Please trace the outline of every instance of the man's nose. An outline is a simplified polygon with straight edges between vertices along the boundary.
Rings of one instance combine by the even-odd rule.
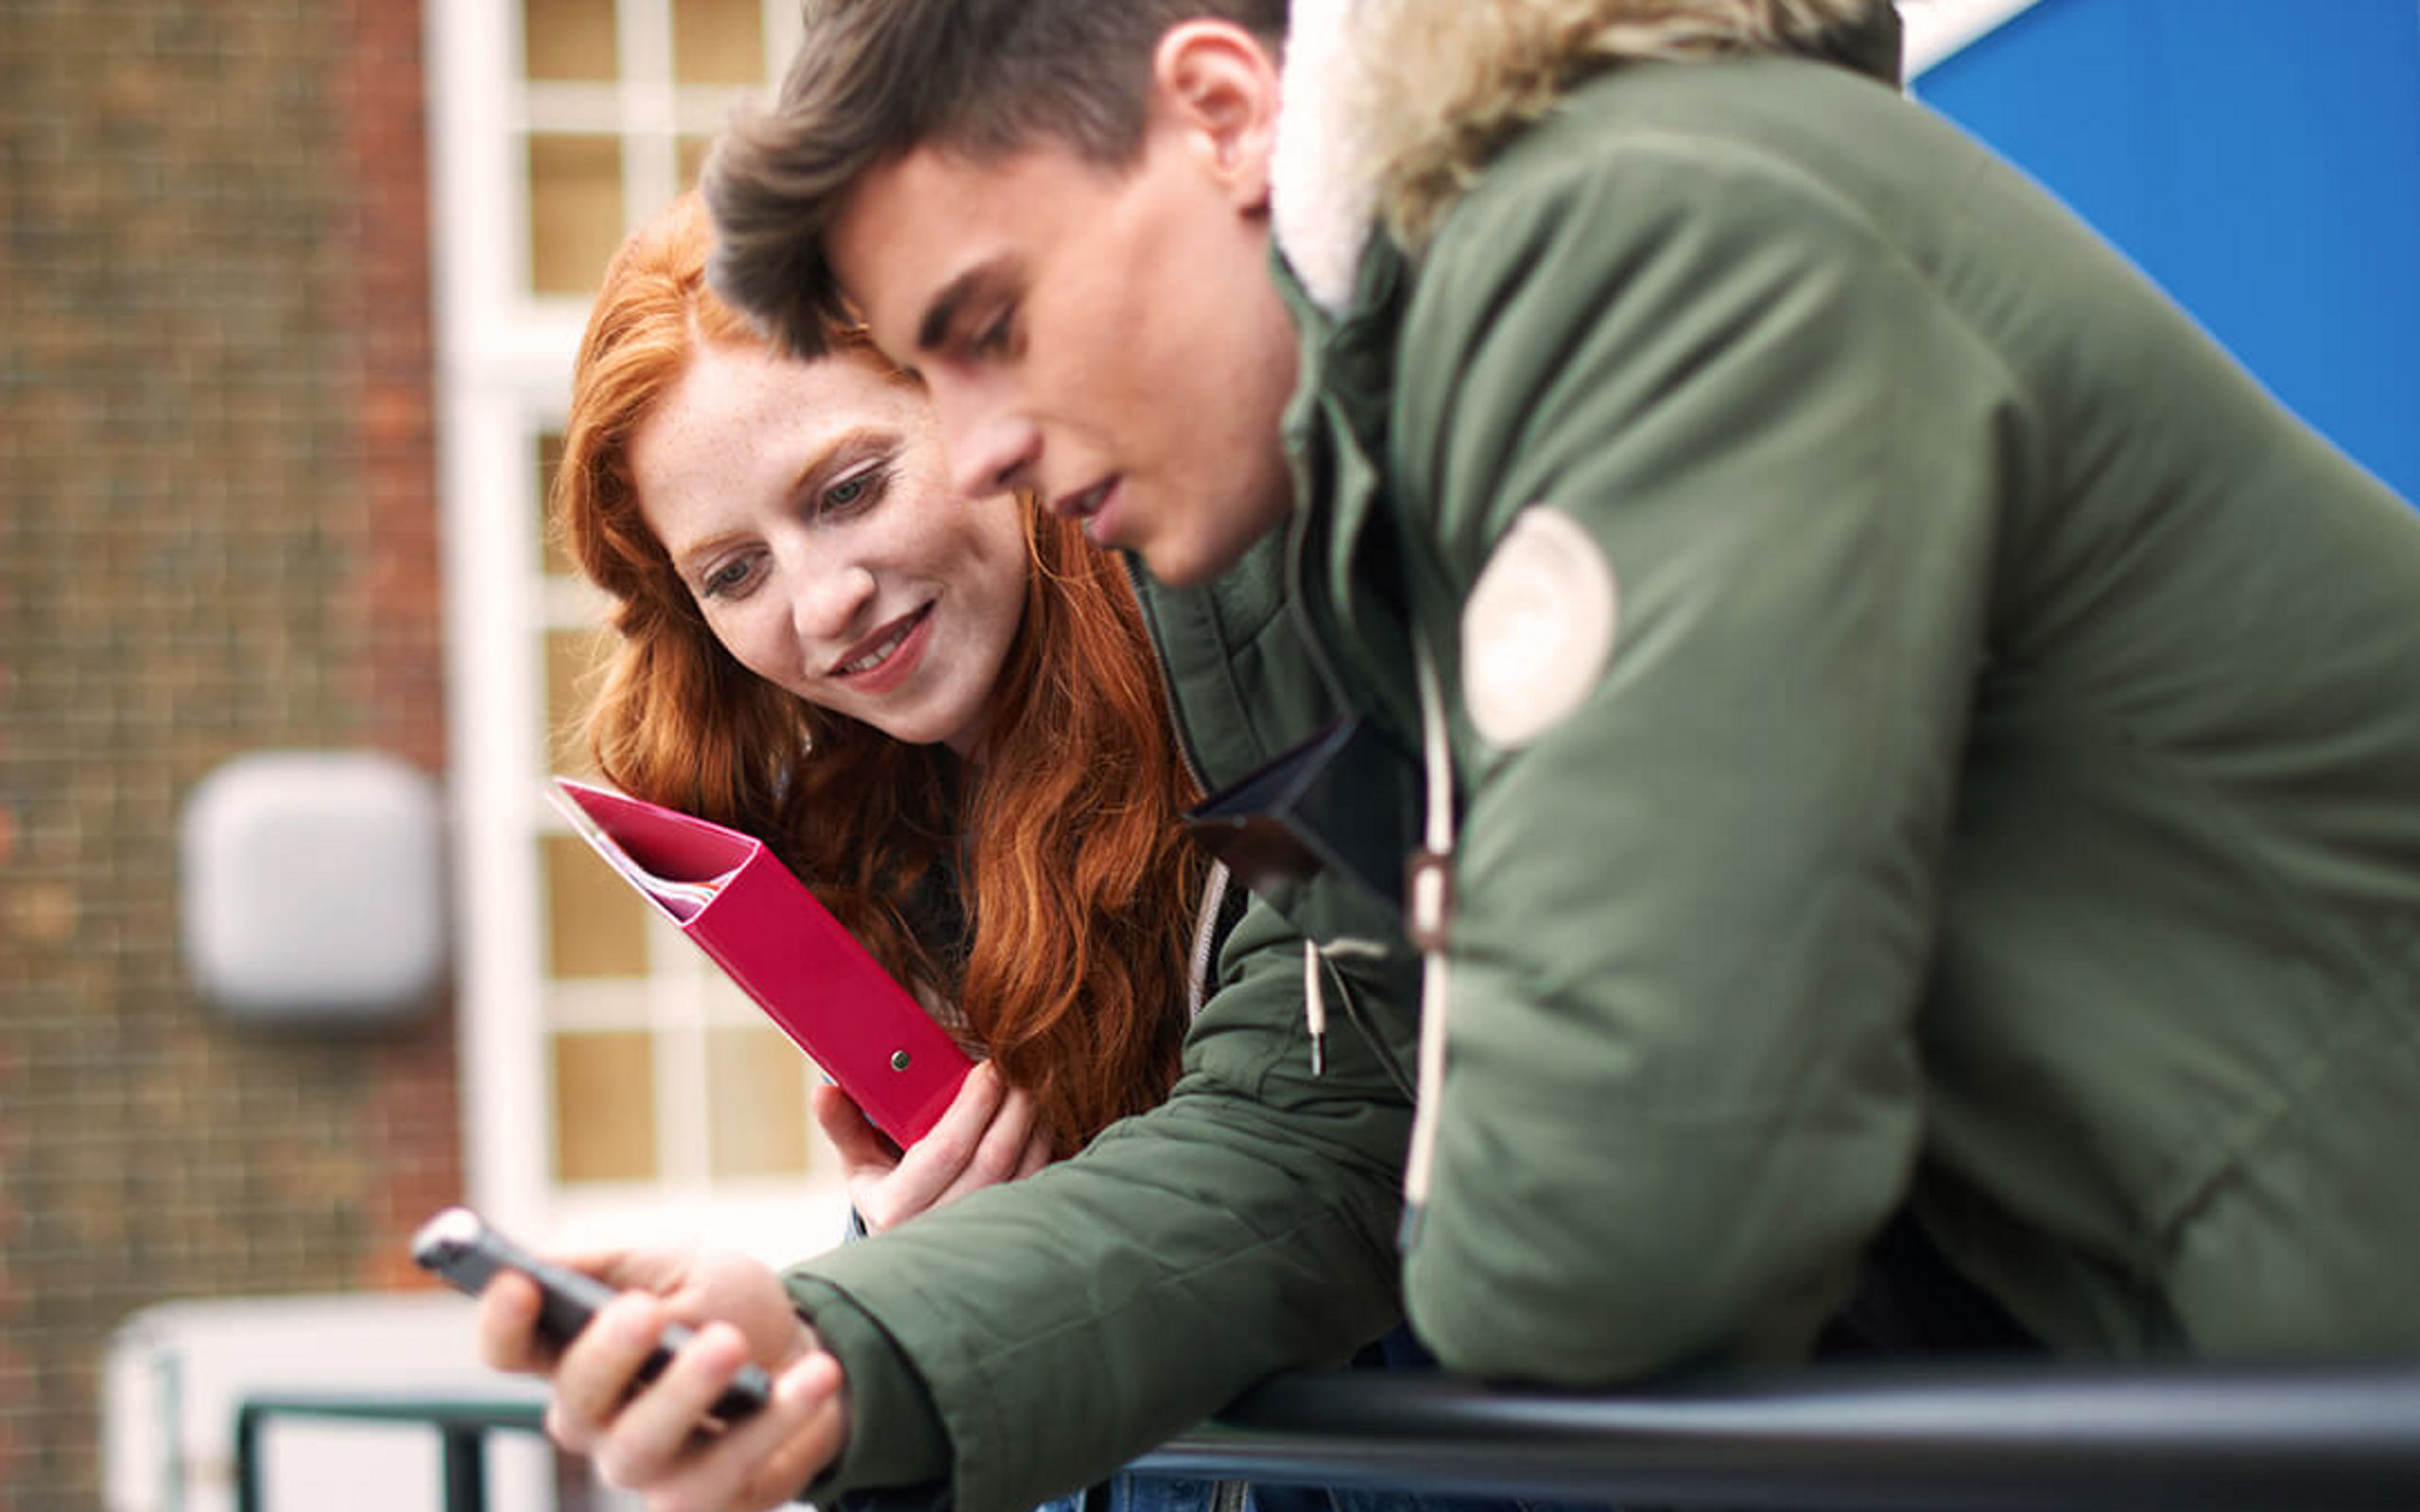
[[[1032,485],[1041,449],[1040,430],[1010,406],[959,389],[946,389],[937,385],[932,395],[950,465],[953,487],[964,496],[984,497]]]

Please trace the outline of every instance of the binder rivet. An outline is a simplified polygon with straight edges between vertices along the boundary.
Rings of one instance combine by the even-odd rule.
[[[895,1050],[890,1057],[890,1068],[896,1071],[904,1071],[908,1068],[910,1061],[909,1052],[904,1050]]]

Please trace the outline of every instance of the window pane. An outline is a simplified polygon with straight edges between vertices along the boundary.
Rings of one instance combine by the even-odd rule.
[[[615,76],[616,37],[613,0],[523,0],[526,77],[544,80],[610,80]]]
[[[752,84],[764,81],[762,0],[674,0],[672,10],[675,81],[682,84]]]
[[[535,455],[537,473],[537,512],[544,572],[556,576],[573,576],[577,570],[567,551],[549,527],[548,506],[554,480],[562,455],[563,436],[559,431],[545,430],[535,437]]]
[[[807,1166],[807,1061],[780,1031],[760,1024],[740,1028],[718,1028],[706,1031],[711,1174],[717,1178],[804,1174]]]
[[[595,768],[581,728],[588,704],[596,688],[612,639],[607,631],[583,629],[548,630],[544,638],[548,749],[551,770],[568,775],[593,775]]]
[[[609,259],[622,238],[624,223],[621,182],[622,150],[619,138],[602,135],[534,134],[528,140],[530,214],[531,289],[538,294],[594,296]]]
[[[629,977],[645,975],[648,968],[647,938],[649,904],[577,834],[559,833],[541,836],[541,864],[547,919],[550,974],[557,978]]]
[[[652,1180],[657,1175],[654,1106],[652,1037],[644,1032],[558,1034],[552,1043],[555,1110],[555,1176],[562,1182]]]
[[[710,137],[683,136],[676,141],[677,164],[681,183],[684,189],[699,187],[705,160],[714,140]]]

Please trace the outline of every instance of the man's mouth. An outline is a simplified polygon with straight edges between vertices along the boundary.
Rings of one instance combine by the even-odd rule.
[[[910,613],[891,622],[852,649],[850,654],[832,667],[830,675],[838,677],[858,676],[879,667],[891,657],[913,630],[930,614],[933,605],[928,602]]]
[[[1050,511],[1062,519],[1076,521],[1085,520],[1098,510],[1106,500],[1116,480],[1114,476],[1075,494],[1063,496],[1052,503]]]

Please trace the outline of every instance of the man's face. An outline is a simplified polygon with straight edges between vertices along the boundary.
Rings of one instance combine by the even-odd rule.
[[[1054,512],[1080,519],[1096,545],[1133,549],[1161,581],[1184,585],[1216,576],[1285,518],[1292,494],[1278,425],[1297,371],[1294,335],[1267,271],[1267,216],[1236,191],[1232,158],[1171,125],[1153,125],[1135,165],[1107,171],[1048,144],[982,165],[927,146],[863,179],[848,200],[826,243],[833,266],[885,353],[921,374],[937,407],[959,491],[977,497],[1010,486],[1034,489]]]

